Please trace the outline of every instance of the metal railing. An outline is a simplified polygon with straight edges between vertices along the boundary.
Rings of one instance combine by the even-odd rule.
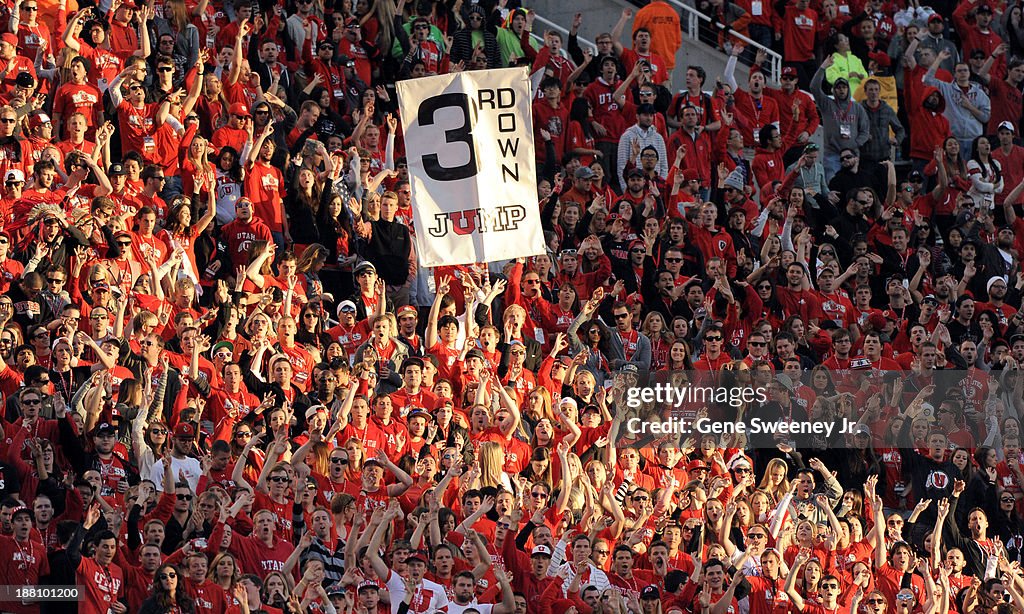
[[[569,34],[569,30],[558,24],[534,12],[533,12],[535,22],[543,24],[546,28],[556,30],[568,38]],[[596,44],[577,35],[577,39],[581,47],[586,46],[590,47],[595,53],[597,49]],[[542,33],[537,33],[535,28],[535,31],[531,33],[531,37],[543,43],[543,38]],[[563,47],[563,53],[565,53],[565,47]]]
[[[699,26],[701,21],[711,23],[712,19],[695,8],[690,6],[679,0],[665,0],[666,2],[683,10],[683,33],[692,40],[699,40]],[[782,56],[771,49],[735,31],[729,31],[728,36],[741,40],[749,47],[765,52],[770,62],[770,74],[772,82],[776,83],[780,81],[782,66]]]

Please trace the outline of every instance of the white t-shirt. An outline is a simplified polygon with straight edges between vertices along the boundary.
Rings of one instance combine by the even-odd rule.
[[[447,612],[447,614],[461,614],[470,609],[475,610],[481,614],[491,614],[493,608],[493,604],[478,604],[475,598],[470,604],[464,605],[459,605],[453,601],[449,601],[449,602],[442,611]]]
[[[445,590],[443,586],[429,580],[423,579],[420,586],[409,607],[409,612],[417,614],[432,614],[438,610],[442,610],[450,603]],[[404,579],[391,569],[386,585],[391,596],[391,604],[392,614],[397,614],[399,606],[405,597],[406,591]]]
[[[198,485],[198,481],[202,473],[202,468],[199,460],[191,457],[187,457],[182,459],[172,458],[172,470],[176,483],[179,478],[179,472],[183,474],[191,489],[195,493]],[[152,465],[151,478],[154,483],[158,492],[163,492],[164,464],[162,457]]]

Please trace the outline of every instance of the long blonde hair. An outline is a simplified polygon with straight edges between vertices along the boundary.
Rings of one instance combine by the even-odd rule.
[[[502,478],[505,459],[504,452],[500,444],[490,441],[481,443],[479,451],[480,475],[480,487],[494,487],[500,489],[504,488]]]
[[[774,499],[773,503],[779,502],[789,491],[790,485],[787,477],[789,468],[787,463],[783,460],[779,458],[773,458],[768,462],[762,479],[758,489],[763,491]],[[783,471],[783,478],[778,486],[771,486],[771,476],[772,470],[777,467],[781,467]]]
[[[167,20],[176,34],[181,34],[190,23],[188,11],[186,4],[184,0],[167,0],[165,4],[165,9],[170,9],[170,14],[164,14]]]

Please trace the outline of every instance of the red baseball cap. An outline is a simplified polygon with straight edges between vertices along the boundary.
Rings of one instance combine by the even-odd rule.
[[[229,106],[229,115],[235,115],[241,117],[250,117],[251,115],[250,111],[247,105],[243,103],[235,103]]]

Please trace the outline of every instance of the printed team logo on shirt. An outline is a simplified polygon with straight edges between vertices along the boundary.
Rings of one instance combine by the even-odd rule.
[[[278,188],[279,184],[277,177],[271,174],[264,174],[261,178],[261,183],[263,188],[270,190],[275,190]]]
[[[950,478],[945,472],[939,471],[932,471],[928,476],[925,484],[926,488],[944,489],[948,487],[950,483]]]
[[[98,98],[90,92],[86,91],[77,91],[71,95],[72,103],[77,106],[88,105],[94,105],[98,102]]]
[[[554,116],[549,119],[547,123],[548,125],[547,129],[550,134],[555,135],[561,135],[563,126],[560,117]]]

